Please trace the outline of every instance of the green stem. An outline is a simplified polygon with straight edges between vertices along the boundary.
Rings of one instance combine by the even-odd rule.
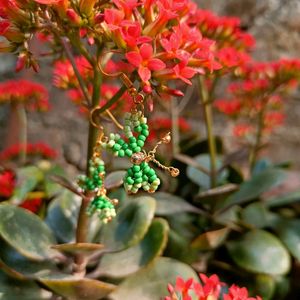
[[[210,163],[210,187],[212,188],[216,187],[216,183],[217,169],[216,163],[217,155],[215,138],[213,132],[213,120],[212,105],[210,97],[204,81],[204,77],[200,75],[199,77],[198,75],[199,92],[201,96],[201,102],[203,106],[207,136],[209,149]]]
[[[26,163],[27,153],[26,151],[27,147],[27,116],[25,108],[23,104],[19,103],[16,108],[19,121],[19,143],[21,147],[21,149],[19,157],[20,161],[20,164],[23,165]]]
[[[257,131],[256,132],[255,140],[254,144],[250,153],[249,162],[250,167],[250,171],[253,171],[253,169],[255,166],[257,161],[257,157],[260,149],[262,137],[263,129],[264,129],[264,125],[265,109],[266,105],[262,105],[262,108],[258,115]]]

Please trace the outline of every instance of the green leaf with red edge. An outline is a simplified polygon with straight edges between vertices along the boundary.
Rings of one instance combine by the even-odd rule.
[[[93,253],[103,249],[105,245],[93,243],[67,243],[65,244],[60,244],[52,246],[52,248],[57,250],[63,253],[69,254],[73,255],[81,253],[82,254],[89,255]]]
[[[106,189],[108,190],[116,188],[122,185],[123,183],[123,179],[126,173],[126,171],[114,171],[106,176],[104,183]]]
[[[40,218],[24,209],[14,206],[15,205],[2,204],[0,207],[0,236],[12,247],[21,254],[33,260],[42,260],[51,258],[58,254],[60,254],[51,248],[52,245],[56,244],[56,240],[50,229]]]
[[[144,237],[139,243],[132,247],[126,249],[120,252],[106,254],[102,258],[98,268],[100,272],[95,271],[100,275],[98,276],[106,276],[116,278],[124,277],[129,275],[137,271],[141,268],[147,265],[152,262],[155,258],[161,255],[166,245],[168,236],[169,227],[167,222],[163,219],[154,219],[147,233]]]
[[[172,284],[174,285],[177,277],[179,276],[186,280],[193,277],[197,281],[199,280],[197,275],[193,269],[186,264],[170,258],[161,257],[156,259],[153,263],[130,276],[126,278],[110,296],[111,299],[116,300],[131,300],[135,299],[142,300],[158,300],[164,298],[164,296],[168,295],[167,288],[168,283]]]
[[[148,196],[144,196],[128,200],[128,202],[122,206],[118,212],[116,217],[108,224],[102,227],[101,234],[99,242],[105,246],[108,250],[115,251],[119,251],[127,248],[137,244],[144,236],[146,234],[154,216],[156,203],[154,199]]]
[[[109,294],[115,289],[115,285],[96,280],[84,278],[79,278],[62,274],[58,274],[56,275],[39,277],[38,281],[47,287],[55,293],[68,299],[89,300],[96,300],[105,298]]]
[[[273,275],[281,275],[285,274],[290,270],[291,264],[291,259],[288,252],[282,243],[277,237],[266,231],[260,230],[252,230],[243,235],[239,240],[228,242],[227,247],[230,255],[234,262],[240,267],[250,272]]]
[[[191,244],[192,248],[195,248],[201,251],[210,250],[215,249],[220,246],[224,243],[229,233],[230,229],[225,227],[226,228],[223,228],[203,233],[194,239]]]

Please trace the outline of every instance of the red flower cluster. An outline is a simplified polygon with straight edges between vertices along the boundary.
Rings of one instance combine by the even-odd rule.
[[[23,103],[27,109],[32,111],[36,110],[45,111],[49,109],[49,104],[48,99],[49,97],[48,92],[44,86],[38,83],[22,79],[20,80],[11,80],[4,82],[0,83],[0,103]]]
[[[9,198],[12,194],[14,190],[16,182],[15,180],[15,176],[13,172],[8,170],[3,170],[5,171],[0,172],[0,197]]]
[[[160,139],[162,135],[167,133],[167,132],[171,131],[172,123],[171,119],[169,118],[165,118],[161,117],[161,118],[156,117],[152,119],[150,119],[149,125],[151,128],[150,134],[148,138],[149,141],[156,140]],[[190,126],[184,118],[179,118],[178,121],[178,126],[181,133],[188,132],[186,131],[190,130]]]
[[[174,287],[170,284],[168,286],[168,290],[170,295],[164,298],[166,300],[216,300],[220,299],[225,300],[263,300],[259,297],[254,298],[248,296],[248,292],[245,287],[241,288],[233,284],[229,289],[228,293],[221,295],[221,289],[225,284],[220,281],[217,275],[213,275],[208,277],[204,274],[200,274],[201,282],[203,283],[196,282],[192,277],[186,281],[180,277],[177,278],[176,283]]]
[[[57,154],[55,150],[54,150],[46,144],[45,144],[41,142],[33,144],[28,144],[26,148],[26,152],[28,156],[39,156],[46,159],[52,159],[56,158]],[[7,148],[1,152],[0,153],[0,160],[6,161],[15,159],[15,158],[19,156],[20,152],[25,148],[21,145],[14,145],[8,148]]]
[[[234,127],[233,134],[238,137],[246,137],[250,138],[256,131],[254,126],[262,113],[263,122],[262,127],[264,133],[270,133],[278,126],[283,124],[284,117],[282,101],[281,97],[292,88],[295,87],[295,83],[300,79],[300,60],[281,60],[269,63],[263,62],[253,62],[240,68],[240,72],[236,82],[231,83],[228,87],[229,98],[216,100],[214,104],[217,109],[221,112],[232,118],[238,122]]]

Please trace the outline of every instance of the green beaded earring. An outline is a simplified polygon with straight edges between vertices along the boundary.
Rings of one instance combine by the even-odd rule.
[[[105,170],[104,162],[101,158],[101,145],[103,137],[103,127],[98,127],[101,131],[97,139],[92,158],[89,162],[89,166],[88,175],[82,175],[78,176],[78,184],[82,190],[91,200],[87,209],[87,212],[90,216],[97,212],[99,216],[103,223],[106,223],[112,220],[112,218],[116,216],[115,205],[119,204],[118,203],[118,199],[109,199],[106,194],[106,190],[104,186]],[[91,119],[91,121],[94,126],[96,125]]]
[[[146,141],[149,135],[149,128],[147,124],[147,118],[145,118],[143,111],[143,104],[144,96],[136,91],[131,82],[126,75],[121,76],[121,77],[128,88],[128,92],[132,96],[135,105],[131,112],[125,114],[124,126],[123,128],[125,139],[118,134],[110,134],[109,138],[101,143],[101,147],[111,152],[116,156],[123,157],[127,156],[132,161],[132,166],[128,169],[124,178],[124,186],[126,191],[130,193],[137,193],[139,189],[152,193],[156,191],[160,184],[160,180],[157,175],[155,170],[149,165],[150,160],[163,169],[169,171],[172,176],[178,176],[179,172],[178,168],[168,167],[163,165],[155,159],[156,148],[161,144],[170,142],[171,137],[169,132],[161,141],[159,141],[153,150],[147,153],[143,148]],[[126,80],[124,80],[124,76],[126,76]]]

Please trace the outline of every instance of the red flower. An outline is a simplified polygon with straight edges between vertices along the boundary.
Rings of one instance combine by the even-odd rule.
[[[54,159],[57,155],[56,151],[51,148],[46,144],[39,142],[40,143],[31,144],[27,144],[26,152],[28,156],[40,156],[46,159]],[[0,162],[1,160],[5,161],[12,160],[19,156],[20,152],[25,148],[21,145],[13,145],[0,152]]]
[[[198,71],[197,72],[194,68],[188,67],[186,62],[182,61],[182,62],[176,65],[173,69],[175,76],[176,79],[180,79],[184,82],[190,85],[192,85],[192,83],[189,79],[193,77],[196,73],[204,73],[204,71],[198,69]]]
[[[138,73],[142,81],[145,82],[149,81],[151,77],[151,71],[158,71],[164,69],[166,66],[164,62],[159,59],[155,58],[153,58],[153,49],[151,45],[149,44],[143,43],[138,51],[133,51],[126,53],[126,57],[129,62],[130,63],[137,68],[138,68]]]
[[[248,297],[248,290],[244,287],[241,288],[235,285],[232,285],[229,289],[229,294],[225,294],[223,299],[226,300],[262,300],[261,297],[257,296],[256,298],[250,297]]]
[[[13,172],[8,170],[5,170],[0,173],[0,197],[3,197],[8,198],[12,196],[15,186],[16,182],[15,181],[15,176]]]
[[[22,79],[18,80],[11,80],[1,83],[0,84],[0,104],[10,102],[20,103],[24,103],[28,110],[37,110],[44,111],[49,109],[49,105],[48,98],[49,97],[48,92],[44,86],[38,83],[37,83]]]
[[[248,135],[253,133],[254,131],[254,129],[252,125],[246,124],[238,124],[234,126],[233,130],[233,134],[234,136],[239,138],[248,136]]]
[[[236,99],[227,100],[223,99],[219,99],[214,102],[214,106],[221,112],[225,114],[230,116],[234,116],[238,114],[240,111],[242,106],[240,100]]]

